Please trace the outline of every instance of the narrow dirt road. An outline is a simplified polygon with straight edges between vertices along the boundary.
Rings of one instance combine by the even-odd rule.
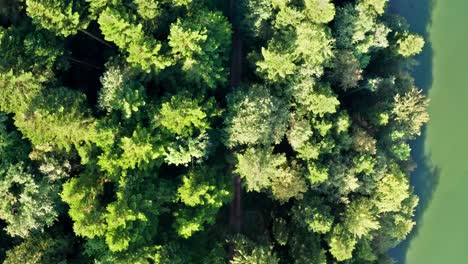
[[[231,90],[239,86],[242,78],[242,39],[237,16],[238,0],[230,0],[230,11],[229,18],[233,27],[232,52],[230,74],[230,84]],[[239,233],[241,230],[242,221],[241,192],[241,187],[240,178],[237,174],[233,176],[234,192],[234,198],[232,202],[231,202],[229,223],[230,225],[231,232],[235,233]],[[231,245],[229,254],[231,259],[234,253],[234,249],[232,245]]]

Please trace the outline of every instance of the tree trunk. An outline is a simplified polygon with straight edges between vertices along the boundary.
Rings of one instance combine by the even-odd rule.
[[[70,60],[73,62],[89,67],[96,69],[99,69],[97,70],[101,69],[101,67],[88,63],[84,61],[80,60],[70,57]]]
[[[83,32],[83,33],[92,38],[98,41],[104,45],[110,48],[112,48],[112,45],[111,45],[102,39],[97,37],[91,33],[85,30],[81,29],[79,31]]]

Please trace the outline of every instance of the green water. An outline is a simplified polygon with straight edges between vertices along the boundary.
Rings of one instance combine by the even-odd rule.
[[[416,82],[427,91],[431,102],[429,109],[431,119],[421,139],[415,142],[413,154],[420,167],[411,177],[416,191],[421,197],[421,204],[417,212],[417,227],[408,240],[394,252],[400,263],[411,264],[468,264],[468,258],[468,12],[468,0],[391,0],[391,10],[408,18],[413,30],[425,35],[429,42],[423,54],[417,58],[421,64],[414,71]]]

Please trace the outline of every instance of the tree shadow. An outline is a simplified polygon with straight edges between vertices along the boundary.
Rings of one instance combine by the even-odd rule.
[[[429,206],[433,198],[433,195],[439,183],[440,175],[440,169],[436,166],[433,165],[430,159],[432,153],[425,153],[425,148],[424,143],[426,135],[425,128],[422,134],[417,140],[412,142],[412,155],[418,167],[411,174],[410,182],[414,189],[414,193],[418,195],[419,199],[419,203],[416,209],[414,218],[416,224],[412,231],[404,241],[403,241],[396,247],[389,252],[392,257],[396,260],[398,264],[406,264],[406,256],[412,240],[418,235],[420,227],[424,220],[423,217],[426,210]]]
[[[423,36],[426,42],[424,49],[415,59],[417,63],[411,70],[416,86],[422,89],[427,94],[432,86],[433,80],[433,53],[432,44],[430,41],[429,29],[432,22],[432,13],[436,0],[390,0],[389,8],[389,12],[403,16],[410,25],[410,30]],[[392,257],[400,264],[406,264],[406,256],[410,245],[413,238],[417,236],[424,214],[430,203],[433,197],[434,192],[439,182],[439,177],[440,173],[439,168],[434,166],[430,160],[431,154],[426,152],[424,143],[426,136],[426,128],[423,128],[422,135],[411,143],[412,151],[412,156],[418,167],[412,173],[410,179],[411,184],[414,188],[414,192],[419,196],[420,200],[415,213],[415,220],[417,224],[406,240],[401,243],[389,252]]]

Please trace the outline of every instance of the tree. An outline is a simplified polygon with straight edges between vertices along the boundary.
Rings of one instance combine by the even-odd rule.
[[[335,8],[334,4],[329,2],[328,0],[324,1],[320,0],[306,0],[304,4],[305,4],[305,12],[309,20],[310,20],[315,23],[327,23],[333,20],[335,13]]]
[[[38,235],[33,235],[29,237],[24,241],[22,243],[7,251],[5,262],[5,264],[14,264],[23,262],[30,264],[53,263],[60,263],[68,260],[68,255],[73,254],[74,248],[74,244],[70,237],[66,236],[53,236],[45,233]]]
[[[231,263],[236,264],[248,263],[269,264],[275,264],[279,263],[279,260],[275,253],[272,250],[271,246],[265,245],[258,245],[243,236],[239,235],[230,242],[234,244],[235,252]]]
[[[42,83],[54,79],[52,71],[66,69],[68,65],[65,59],[67,53],[64,49],[64,44],[52,33],[45,30],[37,29],[26,20],[18,25],[8,27],[8,28],[0,27],[0,47],[3,52],[0,61],[0,74],[6,74],[19,75],[29,73],[33,74],[36,82]]]
[[[371,201],[362,197],[361,199],[353,201],[346,210],[345,214],[344,227],[352,234],[359,238],[367,235],[370,231],[378,229],[380,227],[377,218],[376,209],[375,211]]]
[[[334,62],[334,68],[332,74],[332,79],[345,91],[358,86],[358,82],[362,79],[362,69],[360,68],[360,64],[352,52],[348,51],[342,51],[336,55]]]
[[[77,31],[86,29],[89,23],[89,20],[84,13],[85,7],[81,1],[77,0],[70,1],[50,0],[26,0],[26,10],[28,15],[32,18],[34,23],[42,27],[52,31],[57,35],[60,35],[66,37],[77,33]]]
[[[407,137],[411,139],[415,135],[420,135],[420,130],[423,124],[428,122],[429,116],[426,110],[429,102],[425,97],[419,89],[418,91],[415,87],[411,87],[407,92],[402,95],[399,94],[395,95],[393,105],[392,113],[394,118],[401,127],[401,131],[408,135]]]
[[[291,198],[302,199],[303,193],[307,191],[307,186],[303,176],[304,173],[302,167],[293,162],[292,164],[284,167],[280,169],[280,171],[271,178],[271,188],[272,196],[281,203],[284,203],[290,200]]]
[[[389,0],[360,0],[359,3],[369,8],[372,8],[377,14],[381,15],[384,13],[386,5],[388,1]]]
[[[104,184],[109,182],[109,179],[96,177],[96,171],[87,171],[78,178],[74,178],[65,184],[62,193],[62,199],[69,204],[70,208],[69,214],[74,221],[74,233],[91,238],[103,238],[110,251],[115,252],[123,252],[130,248],[136,248],[147,245],[157,232],[158,215],[162,212],[162,205],[174,199],[174,191],[171,185],[163,180],[157,182],[145,172],[136,172],[126,175],[115,182],[115,200],[104,201],[110,197],[103,197]],[[154,196],[157,192],[158,196]]]
[[[162,44],[158,40],[144,33],[142,24],[138,24],[134,23],[134,17],[130,14],[124,11],[118,9],[107,7],[99,16],[98,22],[106,40],[114,42],[117,46],[128,54],[127,61],[131,64],[140,67],[143,71],[162,70],[172,63],[163,55],[161,53]]]
[[[117,166],[121,167],[123,170],[140,168],[138,169],[143,170],[149,170],[156,166],[157,160],[163,156],[164,152],[162,146],[158,146],[159,141],[158,143],[157,139],[153,138],[151,134],[148,129],[137,126],[130,137],[121,137],[120,147],[122,151],[121,156],[117,160]]]
[[[40,95],[40,93],[43,88],[41,84],[37,78],[33,74],[29,72],[23,72],[16,75],[11,71],[5,73],[0,73],[0,84],[2,85],[2,89],[0,91],[0,96],[3,98],[0,102],[0,109],[5,112],[10,113],[16,113],[20,114],[25,112],[31,103],[33,99]]]
[[[376,190],[373,199],[380,213],[391,212],[395,212],[401,210],[401,204],[409,195],[409,183],[407,178],[405,174],[397,169],[398,168],[393,167],[377,184]]]
[[[424,39],[420,36],[416,34],[411,34],[405,33],[402,37],[398,39],[397,43],[398,47],[398,53],[404,57],[409,57],[414,55],[419,54],[424,46]]]
[[[294,55],[290,53],[284,52],[284,53],[273,50],[262,48],[261,51],[263,58],[263,60],[257,62],[256,64],[260,73],[265,75],[268,80],[275,81],[279,81],[291,75],[295,72],[296,66],[293,61],[294,59]]]
[[[352,258],[352,254],[355,248],[357,241],[352,235],[345,230],[342,225],[338,224],[339,225],[335,225],[329,237],[329,242],[330,250],[329,250],[332,255],[336,260],[341,261],[347,260]]]
[[[187,96],[182,94],[174,95],[166,102],[162,103],[160,111],[155,117],[154,122],[159,125],[167,131],[167,133],[182,136],[193,136],[198,132],[207,130],[210,126],[208,119],[208,112],[212,109],[203,109],[201,98],[192,99]],[[208,107],[213,106],[208,104]]]
[[[247,90],[239,89],[227,96],[228,105],[227,109],[228,113],[224,121],[225,128],[224,130],[226,138],[225,143],[227,146],[232,147],[245,144],[249,145],[262,144],[267,146],[272,143],[279,143],[283,137],[286,130],[288,115],[289,114],[285,105],[280,99],[271,95],[267,87],[256,85]]]
[[[40,182],[36,182],[33,175],[27,170],[21,162],[15,165],[11,165],[8,169],[0,171],[0,219],[4,220],[7,224],[6,230],[9,235],[14,236],[25,237],[29,236],[32,232],[41,231],[44,227],[49,226],[56,220],[58,213],[55,209],[53,195],[55,191],[46,180]]]
[[[28,154],[30,151],[30,145],[24,140],[22,140],[21,135],[18,131],[9,129],[11,121],[9,117],[4,113],[0,111],[0,170],[7,170],[10,165],[18,163],[24,161],[28,159]]]
[[[77,91],[61,87],[59,88],[45,90],[41,95],[36,97],[30,104],[25,112],[19,113],[15,116],[15,124],[22,133],[26,137],[35,145],[49,145],[70,151],[72,146],[76,148],[81,156],[83,164],[87,161],[87,146],[94,141],[96,134],[94,119],[90,117],[88,110],[85,106],[85,95]]]
[[[387,38],[388,33],[391,31],[387,26],[377,20],[382,13],[386,0],[364,0],[359,2],[354,6],[348,3],[337,9],[337,13],[335,21],[335,30],[337,47],[341,49],[353,50],[353,52],[360,62],[361,66],[366,67],[370,59],[369,52],[381,49],[387,47],[389,44]]]
[[[282,203],[286,202],[292,198],[301,199],[303,193],[308,189],[304,179],[302,177],[301,168],[293,164],[290,167],[287,163],[286,157],[282,154],[272,154],[270,149],[260,149],[248,148],[244,153],[236,155],[237,163],[235,173],[237,173],[246,180],[246,186],[248,191],[255,191],[259,192],[263,190],[270,190],[274,199],[275,199]]]
[[[213,99],[204,100],[200,97],[192,99],[186,94],[181,93],[176,95],[162,103],[161,107],[155,115],[153,119],[153,127],[161,129],[167,143],[165,147],[165,159],[168,163],[178,165],[186,165],[195,159],[200,161],[207,158],[214,147],[215,143],[211,137],[211,120],[220,114]]]
[[[319,234],[327,234],[332,228],[334,220],[334,216],[332,215],[330,206],[326,205],[323,199],[309,195],[305,197],[305,199],[296,204],[292,209],[293,218],[296,223],[305,227],[308,231],[313,232]]]
[[[63,189],[60,195],[62,200],[68,204],[70,208],[68,212],[69,215],[73,221],[73,230],[76,235],[92,238],[101,236],[105,233],[104,210],[103,206],[99,200],[103,192],[104,183],[108,179],[101,180],[97,171],[91,171],[88,169],[79,177],[73,178],[63,184]]]
[[[328,27],[305,22],[297,25],[296,32],[297,38],[295,42],[296,46],[295,55],[305,63],[302,66],[301,70],[316,76],[321,76],[323,73],[323,68],[328,65],[333,56],[334,40],[331,35],[330,29]]]
[[[204,166],[198,169],[191,169],[182,179],[182,185],[179,186],[177,192],[177,198],[184,205],[181,209],[174,213],[176,217],[176,221],[174,225],[179,235],[185,238],[191,237],[193,233],[204,229],[203,225],[208,224],[214,224],[216,216],[220,208],[231,200],[230,180],[229,175],[224,172],[224,168],[213,164],[212,167]]]
[[[156,20],[160,15],[161,17],[161,7],[159,3],[155,1],[149,0],[133,0],[133,1],[136,6],[137,12],[140,16],[140,17],[147,21]]]
[[[323,264],[327,263],[327,251],[321,247],[321,237],[313,233],[308,232],[306,229],[300,226],[294,226],[289,243],[289,254],[294,259],[294,263],[301,264]]]
[[[372,248],[372,242],[366,239],[362,239],[364,240],[360,240],[356,247],[355,254],[355,258],[358,261],[374,262],[378,259],[377,255],[374,251],[374,248]]]
[[[139,246],[148,245],[157,231],[158,215],[162,212],[161,205],[173,199],[173,188],[163,181],[156,185],[153,179],[142,173],[130,175],[126,178],[120,179],[116,193],[117,200],[107,205],[104,220],[106,224],[105,233],[105,241],[111,251],[115,252],[126,251],[129,247],[138,248]],[[157,192],[158,196],[154,196]]]
[[[362,128],[354,125],[353,130],[353,146],[354,150],[355,150],[362,153],[368,153],[374,155],[376,154],[377,150],[376,146],[377,140],[372,137],[368,132]]]
[[[276,242],[280,245],[283,246],[287,245],[289,236],[289,232],[286,220],[282,218],[274,218],[273,223],[272,232]]]
[[[18,236],[24,238],[49,226],[55,221],[59,213],[57,207],[58,201],[56,193],[59,186],[56,181],[59,178],[49,178],[34,172],[27,154],[32,150],[30,144],[26,141],[21,139],[21,134],[14,130],[6,115],[0,112],[0,215],[0,219],[4,220],[7,225],[5,229],[10,236]],[[40,166],[39,171],[43,171]]]
[[[310,122],[303,117],[294,116],[290,116],[289,125],[289,129],[287,133],[287,138],[289,143],[294,150],[298,151],[303,145],[307,143],[313,135],[313,131],[311,127]]]
[[[271,187],[271,180],[278,171],[278,168],[287,162],[285,155],[272,154],[270,150],[266,150],[250,148],[245,151],[245,153],[236,154],[237,162],[235,173],[238,173],[246,182],[246,187],[247,191],[254,191],[259,192],[270,187]]]
[[[58,263],[62,262],[207,264],[236,263],[357,264],[388,263],[387,252],[407,236],[414,226],[414,210],[418,201],[411,188],[408,175],[412,168],[410,140],[414,139],[428,120],[427,101],[407,72],[411,56],[423,49],[424,39],[411,32],[405,20],[385,13],[388,0],[245,0],[231,6],[215,1],[169,0],[43,0],[6,1],[9,10],[0,7],[0,14],[12,15],[0,21],[0,155],[0,229],[0,260],[8,250],[7,262]],[[228,225],[236,229],[241,224],[245,235],[225,236]],[[89,35],[106,45],[94,47],[83,38]],[[101,32],[108,43],[89,33],[86,28]],[[71,57],[86,53],[86,62]],[[232,80],[240,87],[229,87],[229,70]]]
[[[107,112],[118,111],[122,113],[125,118],[130,118],[139,112],[146,104],[146,94],[143,85],[138,81],[133,78],[135,74],[132,70],[132,68],[118,60],[112,60],[107,63],[107,70],[100,79],[102,86],[99,96],[99,104],[100,108],[106,110]]]
[[[241,7],[241,17],[240,26],[242,31],[249,39],[251,41],[256,38],[265,39],[269,38],[272,30],[271,27],[271,20],[274,14],[271,0],[254,0],[250,1],[240,1]]]
[[[226,82],[227,77],[226,64],[228,60],[231,41],[231,28],[224,16],[217,12],[212,12],[205,10],[200,10],[193,15],[183,19],[179,19],[171,25],[169,37],[169,45],[172,49],[172,53],[175,61],[180,62],[183,71],[187,80],[193,83],[200,83],[214,89],[217,84],[222,84]]]

